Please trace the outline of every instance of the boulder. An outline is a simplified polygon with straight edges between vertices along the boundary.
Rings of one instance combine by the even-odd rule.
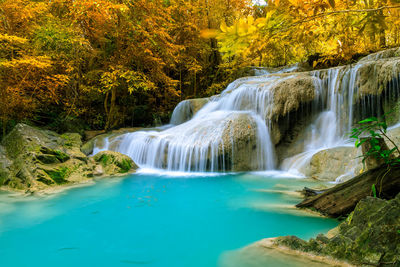
[[[4,147],[0,146],[0,184],[3,184],[5,180],[6,180],[9,178],[10,174],[10,169],[9,169],[12,163],[7,157],[5,152]]]
[[[263,154],[260,148],[262,140],[260,139],[268,137],[262,136],[259,140],[258,136],[259,132],[258,131],[260,126],[252,115],[247,113],[233,114],[230,119],[226,123],[222,135],[222,141],[219,146],[219,158],[225,158],[225,169],[232,171],[247,171],[265,169],[265,165],[266,157],[272,157],[272,155],[267,155]]]
[[[18,124],[3,140],[0,149],[0,186],[13,190],[27,190],[31,192],[45,190],[51,186],[76,184],[91,181],[94,174],[109,175],[118,174],[122,172],[126,169],[125,160],[121,162],[121,169],[116,169],[114,173],[111,168],[107,168],[106,172],[100,173],[96,161],[86,156],[81,150],[82,141],[80,135],[76,133],[66,133],[60,135],[54,132],[40,129],[23,124]],[[131,160],[126,162],[133,166]]]
[[[274,103],[272,109],[270,113],[268,113],[268,118],[274,121],[278,121],[278,119],[287,115],[292,111],[296,111],[304,104],[312,102],[317,97],[315,85],[318,78],[314,77],[308,72],[303,73],[287,74],[281,74],[282,79],[274,85],[271,89],[274,93],[273,94]]]
[[[306,170],[306,175],[311,178],[323,181],[335,181],[339,177],[341,183],[353,177],[361,171],[363,166],[360,158],[358,158],[359,152],[357,148],[353,147],[336,147],[331,149],[322,150],[313,155],[311,159],[310,163]]]
[[[118,152],[110,151],[102,151],[97,154],[93,157],[94,161],[98,163],[102,168],[96,168],[96,175],[103,174],[110,175],[125,174],[137,170],[138,166],[135,164],[131,158]]]
[[[68,133],[61,135],[51,131],[42,130],[23,124],[18,124],[2,141],[6,157],[9,159],[8,164],[9,174],[7,178],[2,180],[1,185],[13,189],[36,191],[44,189],[50,185],[56,185],[67,184],[73,182],[81,182],[87,179],[94,165],[87,161],[86,156],[79,150],[82,143],[80,135],[75,133]]]
[[[351,262],[352,264],[366,266],[400,266],[400,193],[393,200],[383,200],[378,198],[370,197],[365,198],[358,203],[354,210],[344,222],[339,225],[335,232],[328,236],[319,235],[314,239],[307,241],[302,240],[294,236],[280,237],[274,240],[275,245],[288,247],[292,250],[327,256]]]

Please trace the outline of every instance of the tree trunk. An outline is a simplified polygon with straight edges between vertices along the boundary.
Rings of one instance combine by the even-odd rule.
[[[357,203],[364,198],[372,195],[372,186],[375,185],[377,194],[378,197],[383,198],[390,199],[396,196],[400,191],[400,166],[390,168],[386,165],[381,166],[368,171],[346,182],[329,189],[323,193],[307,199],[296,205],[299,208],[307,208],[316,210],[327,216],[334,217],[346,216],[352,211],[353,211]]]
[[[374,169],[375,168],[385,163],[383,159],[382,158],[378,159],[372,156],[370,156],[365,159],[366,170]],[[362,154],[364,155],[369,152],[372,148],[370,143],[369,140],[372,137],[365,137],[360,139],[362,140],[360,141],[366,140],[362,143],[361,148],[362,146]],[[384,139],[382,138],[378,138],[379,142],[378,144],[381,148],[383,150],[389,150],[389,149]]]
[[[116,97],[117,89],[115,88],[114,87],[111,91],[111,100],[108,114],[107,118],[106,127],[105,125],[105,130],[109,130],[110,129],[114,126],[115,122],[115,115]]]

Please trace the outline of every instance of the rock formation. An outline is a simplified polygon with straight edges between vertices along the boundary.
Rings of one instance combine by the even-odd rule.
[[[349,217],[327,236],[319,234],[316,238],[305,241],[294,236],[279,237],[272,242],[277,247],[282,246],[287,247],[293,250],[319,255],[329,256],[338,259],[347,261],[353,264],[365,266],[400,266],[400,194],[395,198],[388,201],[372,197],[368,197],[361,200]]]
[[[20,190],[37,191],[44,190],[52,186],[76,184],[91,181],[98,164],[106,169],[103,175],[115,175],[135,170],[136,166],[128,157],[118,153],[118,161],[111,162],[102,160],[98,161],[86,156],[80,149],[82,144],[80,135],[75,133],[67,133],[60,135],[54,132],[40,129],[23,124],[18,124],[3,140],[0,147],[0,185],[4,188]],[[107,152],[112,153],[112,157],[116,157],[115,152]],[[114,162],[123,162],[121,165]]]

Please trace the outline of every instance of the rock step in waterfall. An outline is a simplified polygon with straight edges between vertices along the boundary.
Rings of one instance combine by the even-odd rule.
[[[349,141],[349,133],[355,122],[371,115],[380,116],[385,112],[397,107],[400,94],[400,49],[391,49],[365,57],[354,64],[316,71],[294,72],[256,72],[264,75],[240,78],[231,83],[221,94],[210,98],[186,100],[178,104],[172,115],[171,124],[161,130],[132,132],[107,141],[105,146],[97,147],[96,152],[105,149],[118,151],[131,157],[139,166],[185,172],[270,170],[278,168],[294,173],[311,176],[317,167],[310,167],[310,162],[316,164],[315,156],[324,149],[335,149],[328,156],[337,157],[338,153],[343,156],[356,154]],[[341,169],[341,176],[352,176],[357,169],[350,167]],[[399,117],[397,112],[393,122],[397,122]]]

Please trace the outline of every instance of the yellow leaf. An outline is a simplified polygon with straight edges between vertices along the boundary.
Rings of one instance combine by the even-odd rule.
[[[315,68],[316,67],[318,62],[317,61],[313,61],[313,68]]]
[[[221,25],[220,26],[221,31],[225,33],[226,31],[227,33],[227,26],[225,22],[226,21],[222,21]]]
[[[249,15],[247,18],[247,23],[250,25],[254,23],[254,19],[253,16]]]

